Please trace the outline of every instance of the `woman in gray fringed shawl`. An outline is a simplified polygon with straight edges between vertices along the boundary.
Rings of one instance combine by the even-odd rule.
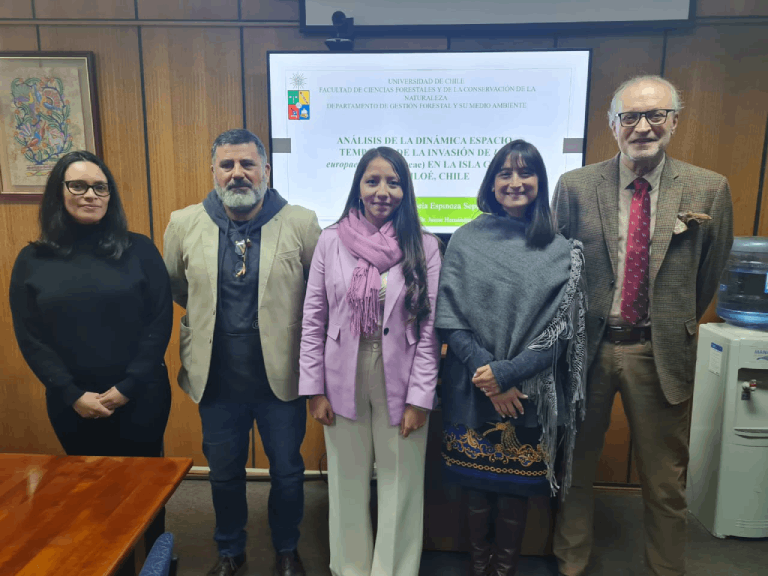
[[[476,199],[483,214],[454,233],[446,251],[440,281],[435,324],[448,347],[442,387],[444,431],[443,456],[446,479],[466,489],[473,576],[512,576],[516,571],[530,496],[553,494],[559,489],[554,460],[561,447],[563,452],[562,491],[569,487],[572,452],[577,423],[583,416],[585,387],[585,294],[581,277],[583,260],[581,244],[557,235],[549,205],[548,182],[542,157],[534,146],[520,139],[503,146],[492,159]],[[495,517],[495,542],[489,542],[491,518]]]

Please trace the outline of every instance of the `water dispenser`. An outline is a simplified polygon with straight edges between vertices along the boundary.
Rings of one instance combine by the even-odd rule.
[[[720,282],[717,303],[716,313],[729,324],[757,330],[768,330],[768,237],[737,237],[735,239]]]
[[[709,323],[700,327],[697,351],[697,363],[691,415],[690,454],[687,489],[689,510],[711,533],[718,537],[733,536],[753,538],[768,538],[768,406],[768,331],[749,329],[724,323]]]

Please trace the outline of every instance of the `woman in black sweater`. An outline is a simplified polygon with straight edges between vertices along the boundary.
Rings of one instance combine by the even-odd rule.
[[[48,178],[39,212],[40,237],[21,250],[13,268],[10,290],[10,302],[17,342],[30,368],[45,386],[48,413],[53,428],[67,455],[161,456],[162,440],[170,409],[171,395],[164,354],[170,338],[173,312],[169,278],[161,256],[150,239],[127,230],[127,222],[112,174],[103,162],[88,151],[66,153],[56,164]]]

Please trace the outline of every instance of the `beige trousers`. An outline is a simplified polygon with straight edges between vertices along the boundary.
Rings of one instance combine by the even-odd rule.
[[[644,503],[645,557],[648,574],[656,576],[683,576],[685,572],[686,534],[686,512],[685,481],[689,455],[689,401],[676,405],[669,404],[663,395],[655,366],[652,343],[615,344],[603,341],[588,375],[588,393],[586,417],[577,435],[573,466],[573,484],[559,513],[556,525],[553,548],[561,572],[566,576],[580,576],[585,573],[593,543],[594,512],[593,487],[598,462],[608,427],[615,394],[620,393],[628,420],[641,483]]]
[[[353,421],[337,415],[333,426],[324,427],[328,466],[329,500],[330,566],[333,576],[417,576],[421,558],[423,534],[423,499],[427,425],[403,438],[399,433],[399,426],[390,426],[380,341],[361,341],[356,374],[356,398],[357,420]],[[376,462],[378,505],[377,535],[374,543],[369,504],[371,491],[370,482],[374,461]]]

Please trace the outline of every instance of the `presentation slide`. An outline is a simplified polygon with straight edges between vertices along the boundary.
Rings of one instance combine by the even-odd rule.
[[[583,166],[590,51],[552,51],[524,52],[420,53],[268,53],[270,116],[273,185],[290,203],[302,205],[316,212],[323,228],[337,221],[343,209],[359,159],[370,147],[389,146],[403,154],[411,169],[422,224],[435,233],[449,233],[478,215],[475,196],[494,153],[509,141],[521,138],[533,143],[543,155],[552,189],[562,173]]]

